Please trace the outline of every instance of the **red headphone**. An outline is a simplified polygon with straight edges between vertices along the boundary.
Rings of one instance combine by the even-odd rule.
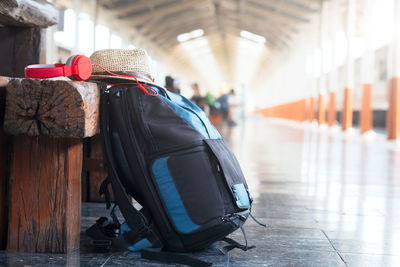
[[[37,78],[41,79],[48,78],[63,76],[67,77],[73,80],[81,81],[86,80],[91,76],[92,70],[92,64],[89,58],[85,56],[81,55],[74,55],[69,58],[65,64],[61,63],[46,65],[36,64],[25,67],[25,78]]]

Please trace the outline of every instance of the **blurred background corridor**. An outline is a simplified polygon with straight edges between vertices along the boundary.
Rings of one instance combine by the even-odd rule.
[[[344,130],[354,127],[363,133],[373,129],[386,134],[391,139],[395,139],[400,133],[398,129],[398,78],[400,74],[397,0],[344,0],[330,1],[308,0],[157,0],[153,1],[127,0],[111,0],[107,1],[93,0],[80,1],[54,0],[54,4],[59,8],[59,24],[47,29],[46,62],[63,62],[72,54],[82,53],[88,56],[95,50],[111,48],[131,48],[138,47],[146,49],[151,58],[153,72],[158,84],[165,85],[164,78],[169,75],[174,79],[175,86],[180,89],[182,94],[190,98],[193,94],[190,84],[198,83],[201,95],[208,94],[216,98],[234,88],[236,106],[234,116],[239,117],[256,112],[268,117],[275,117],[301,121],[314,121],[321,125],[335,126],[340,125]]]
[[[144,48],[148,53],[155,82],[194,101],[205,110],[211,121],[229,142],[241,165],[254,198],[254,215],[268,226],[261,230],[252,220],[246,223],[248,241],[258,247],[247,252],[233,251],[225,256],[219,256],[212,250],[194,253],[195,257],[214,262],[218,266],[400,266],[400,190],[400,38],[400,0],[49,0],[57,9],[57,24],[42,30],[44,53],[40,56],[43,63],[64,62],[73,54],[91,55],[96,50],[115,48],[129,49]],[[39,265],[66,265],[121,266],[150,264],[133,253],[105,254],[93,253],[87,249],[88,240],[83,235],[81,253],[54,257],[50,254],[25,254],[0,251],[0,265],[10,266]],[[104,205],[96,192],[105,174],[91,173],[84,178],[83,190],[82,231],[104,212]],[[45,5],[45,0],[23,0]],[[226,114],[221,113],[224,100],[227,104]],[[240,240],[240,232],[232,235]]]

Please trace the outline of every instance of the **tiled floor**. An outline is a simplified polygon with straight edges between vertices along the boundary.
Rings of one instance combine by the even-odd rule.
[[[343,133],[336,129],[319,129],[313,125],[258,118],[250,118],[245,125],[241,123],[229,133],[231,144],[241,163],[255,201],[253,208],[254,215],[267,224],[267,228],[258,227],[251,219],[245,224],[249,243],[258,247],[247,252],[235,250],[230,252],[228,256],[219,255],[215,247],[192,255],[205,260],[214,262],[215,266],[388,266],[400,266],[400,154],[400,146],[386,141],[381,135],[360,137],[356,132]],[[94,253],[89,250],[87,238],[83,235],[81,252],[69,255],[54,255],[11,253],[0,252],[0,265],[11,266],[58,266],[62,265],[77,266],[164,266],[159,264],[139,259],[137,253]],[[93,204],[84,206],[82,224],[84,229],[99,216],[104,214],[103,205]],[[241,232],[237,231],[232,235],[235,239],[242,240]]]

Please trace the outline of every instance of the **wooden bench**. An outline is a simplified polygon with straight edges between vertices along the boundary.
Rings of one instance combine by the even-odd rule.
[[[67,252],[79,248],[81,196],[82,139],[98,132],[98,109],[99,93],[96,84],[78,83],[63,81],[47,81],[16,79],[11,81],[6,90],[0,80],[0,125],[4,125],[5,134],[0,126],[0,248],[15,251],[38,252]],[[24,77],[24,67],[30,64],[45,63],[45,28],[57,23],[58,11],[53,5],[45,1],[17,0],[1,0],[0,5],[0,35],[3,39],[0,43],[0,76]]]
[[[81,176],[83,160],[82,145],[82,139],[99,133],[99,109],[100,91],[98,85],[93,83],[56,80],[11,79],[6,89],[5,98],[6,103],[3,128],[5,133],[12,136],[12,152],[10,158],[8,174],[9,193],[8,198],[8,235],[7,249],[11,251],[42,252],[58,253],[71,251],[79,248],[81,208]]]

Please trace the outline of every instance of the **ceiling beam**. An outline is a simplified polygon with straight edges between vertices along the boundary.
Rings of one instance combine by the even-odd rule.
[[[261,0],[248,0],[252,3],[257,4],[267,9],[278,13],[284,16],[291,17],[295,18],[298,22],[308,22],[308,18],[304,17],[307,13],[315,12],[319,11],[319,8],[314,8],[308,6],[310,5],[302,5],[297,2],[297,5],[295,2],[291,2],[286,0],[271,0],[267,1]]]
[[[196,23],[200,24],[205,21],[210,19],[212,16],[211,14],[202,12],[192,12],[185,15],[186,16],[177,17],[173,22],[169,23],[161,23],[157,28],[153,28],[153,29],[143,35],[151,39],[156,37],[160,35],[164,32],[172,29],[176,29],[184,27],[187,24],[193,24],[193,22],[198,22]],[[194,28],[196,28],[195,26],[194,24]]]
[[[202,2],[201,0],[182,0],[182,2],[178,4],[176,3],[172,4],[162,7],[153,9],[151,12],[142,12],[144,13],[138,15],[121,18],[121,22],[127,23],[132,26],[137,26],[137,25],[145,23],[150,20],[155,18],[156,17],[162,17],[167,15],[171,13],[175,13],[179,11],[185,10],[185,9],[194,5],[196,5]]]
[[[121,15],[126,14],[145,9],[149,9],[150,10],[154,8],[154,6],[155,6],[163,2],[159,0],[140,0],[142,1],[129,3],[125,5],[121,5],[116,7],[110,7],[110,12],[111,12],[115,15]],[[104,3],[107,7],[108,1]]]
[[[230,20],[242,25],[237,25],[239,30],[247,30],[263,36],[269,41],[272,37],[277,40],[291,39],[290,35],[283,31],[278,29],[274,25],[270,25],[267,23],[260,23],[260,20],[258,20],[253,17],[246,15],[248,14],[243,14],[239,17],[235,14],[229,14],[229,13],[224,15],[224,19]]]
[[[264,17],[270,21],[274,21],[287,24],[299,23],[299,22],[298,18],[288,17],[282,16],[282,14],[280,14],[273,10],[265,8],[265,5],[262,5],[258,3],[251,2],[248,0],[246,0],[244,7],[244,10],[247,11],[257,14],[263,17]],[[224,0],[226,1],[237,2],[234,0]],[[301,22],[308,22],[308,20],[304,20],[306,21],[300,21]]]
[[[319,0],[313,3],[309,1],[303,2],[305,1],[293,0],[286,0],[284,5],[288,5],[292,6],[293,9],[297,9],[302,11],[303,12],[308,12],[312,13],[317,12],[320,10]]]
[[[155,20],[154,19],[152,23],[145,23],[140,25],[139,28],[142,33],[147,35],[148,34],[156,28],[160,28],[160,26],[164,26],[173,25],[186,22],[184,21],[195,16],[199,13],[204,13],[206,5],[201,5],[201,4],[197,6],[191,6],[184,10],[180,11],[176,13],[172,13],[164,17]]]
[[[284,7],[284,2],[281,1],[283,0],[273,0],[266,2],[267,1],[253,0],[248,0],[248,4],[254,7],[255,7],[261,11],[269,12],[271,14],[275,14],[289,21],[296,23],[305,23],[310,22],[308,18],[303,17],[304,13],[298,10],[294,11],[289,9],[288,7]],[[298,13],[300,12],[301,14]]]

